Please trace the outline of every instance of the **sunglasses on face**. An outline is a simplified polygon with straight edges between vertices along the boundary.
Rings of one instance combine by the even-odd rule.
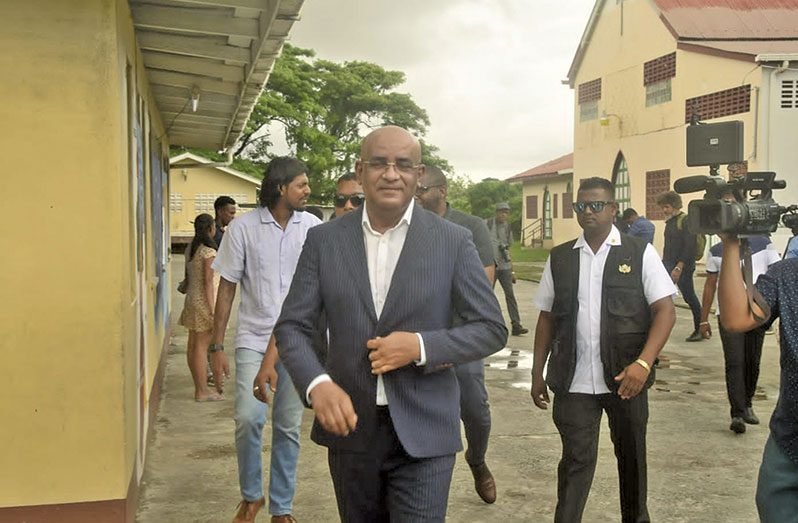
[[[589,202],[576,202],[572,203],[573,210],[577,213],[581,214],[585,212],[588,207],[593,213],[598,213],[603,211],[606,205],[614,203],[614,201],[591,201]]]
[[[336,207],[344,207],[348,201],[355,207],[359,207],[364,202],[365,196],[359,193],[358,194],[346,195],[338,194],[335,196],[334,203]]]
[[[434,188],[444,186],[441,184],[437,185],[433,185],[427,186],[421,185],[417,186],[416,190],[416,194],[420,195],[425,194],[430,190]]]

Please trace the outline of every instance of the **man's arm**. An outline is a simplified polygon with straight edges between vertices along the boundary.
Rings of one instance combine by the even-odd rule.
[[[424,341],[427,360],[423,372],[434,372],[454,365],[484,358],[503,348],[506,342],[508,333],[498,302],[487,279],[482,276],[486,271],[479,260],[474,245],[463,235],[453,271],[452,297],[456,314],[463,320],[462,324],[445,329],[420,333]]]
[[[211,340],[212,344],[223,345],[226,330],[230,315],[237,285],[221,276],[214,312],[214,322],[212,339]],[[229,376],[229,363],[226,354],[222,351],[216,351],[211,353],[211,365],[217,390],[222,393],[223,387],[223,378]]]
[[[718,273],[709,273],[708,271],[703,290],[702,298],[701,321],[699,325],[699,331],[705,339],[709,339],[712,336],[711,325],[709,321],[709,316],[711,312],[711,307],[714,300],[718,277]]]
[[[313,347],[319,317],[322,307],[319,254],[321,238],[315,228],[309,230],[288,294],[282,306],[281,313],[274,330],[274,338],[279,351],[279,356],[300,393],[300,397],[307,405],[312,407],[321,426],[327,431],[340,436],[346,436],[356,427],[357,417],[350,396],[328,377]]]
[[[747,295],[740,265],[740,246],[739,241],[736,237],[722,237],[723,243],[723,253],[718,292],[721,322],[726,329],[733,332],[746,332],[765,322],[756,320],[754,313],[749,307]],[[754,303],[755,311],[758,317],[763,317],[764,313],[759,306]]]
[[[643,349],[639,356],[638,360],[642,360],[646,365],[636,361],[627,366],[614,380],[620,382],[618,393],[622,399],[630,399],[637,395],[643,388],[650,372],[651,367],[667,341],[676,319],[675,308],[671,297],[667,296],[656,301],[650,305],[654,317]]]
[[[535,331],[534,346],[534,354],[532,374],[532,383],[531,394],[534,404],[541,409],[547,409],[549,401],[550,402],[543,372],[548,355],[553,333],[554,322],[552,314],[547,311],[541,311],[539,315]]]

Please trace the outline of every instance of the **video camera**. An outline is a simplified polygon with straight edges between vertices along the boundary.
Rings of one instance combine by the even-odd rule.
[[[743,162],[743,122],[735,121],[712,124],[693,123],[687,129],[687,166],[710,166],[710,176],[699,175],[682,178],[675,181],[674,190],[681,194],[705,190],[703,199],[690,202],[688,209],[688,228],[692,234],[708,234],[727,233],[743,236],[768,234],[775,231],[783,214],[786,227],[788,222],[798,224],[798,205],[780,206],[772,197],[773,190],[786,188],[785,180],[776,180],[775,172],[748,172],[744,177],[728,182],[718,174],[719,165]],[[732,193],[736,201],[732,202],[723,201],[722,196]]]

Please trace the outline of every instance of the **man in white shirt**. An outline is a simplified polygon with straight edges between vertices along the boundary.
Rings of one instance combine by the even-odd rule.
[[[653,382],[653,366],[676,320],[672,296],[677,291],[653,247],[641,239],[621,234],[612,223],[619,207],[612,199],[615,190],[610,181],[600,178],[582,179],[573,207],[583,231],[579,238],[553,248],[545,267],[535,303],[540,310],[535,336],[531,395],[536,406],[545,410],[549,402],[547,384],[555,394],[553,418],[563,441],[563,453],[558,469],[558,500],[554,522],[571,523],[581,521],[596,466],[601,412],[606,410],[618,461],[622,521],[648,522],[645,439],[648,414],[647,389]],[[544,381],[543,370],[548,358],[548,373]]]
[[[444,522],[455,453],[461,450],[458,383],[453,366],[482,358],[503,348],[508,334],[500,310],[468,231],[412,203],[423,168],[419,141],[405,130],[391,125],[374,131],[364,139],[356,170],[366,197],[360,209],[311,230],[275,331],[281,360],[316,416],[311,438],[328,449],[329,465],[338,504],[338,517],[345,522],[402,521]],[[330,343],[325,363],[312,348],[320,312],[326,312]],[[457,315],[463,322],[451,325]]]
[[[250,523],[264,504],[262,470],[262,434],[268,408],[266,401],[267,386],[275,390],[272,413],[272,432],[269,489],[269,509],[272,523],[290,523],[295,521],[291,514],[296,481],[296,469],[299,451],[299,433],[303,408],[301,401],[278,357],[272,338],[272,331],[289,288],[308,230],[322,222],[317,217],[303,211],[310,192],[306,166],[299,159],[273,158],[266,170],[260,193],[260,207],[231,221],[213,265],[221,275],[215,310],[213,342],[210,349],[217,387],[221,387],[227,364],[223,341],[237,287],[242,287],[235,344],[236,380],[235,416],[235,436],[240,488],[242,500],[233,523]]]
[[[731,422],[729,427],[733,432],[740,434],[746,432],[746,424],[760,424],[759,420],[752,408],[752,400],[756,390],[763,344],[766,330],[762,325],[744,333],[730,332],[718,320],[718,324],[724,355],[727,392],[730,405]],[[709,321],[710,309],[714,300],[723,254],[723,243],[719,242],[710,248],[706,266],[707,276],[703,290],[700,332],[704,338],[711,338],[711,327]],[[762,236],[748,238],[752,254],[752,274],[754,283],[773,264],[781,260],[769,238]],[[734,202],[733,194],[726,194],[723,199]]]

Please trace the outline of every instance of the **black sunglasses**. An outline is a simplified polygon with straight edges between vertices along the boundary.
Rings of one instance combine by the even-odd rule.
[[[576,202],[572,203],[573,210],[577,213],[581,214],[585,212],[588,206],[593,213],[598,213],[603,211],[606,205],[612,204],[616,202],[612,201],[591,201],[589,202]]]
[[[359,194],[346,195],[336,194],[334,201],[335,207],[341,207],[345,206],[348,200],[353,206],[358,207],[364,202],[365,198],[364,194]]]
[[[416,194],[424,194],[426,193],[433,188],[440,187],[444,186],[442,185],[444,184],[436,184],[438,185],[433,185],[427,186],[421,185],[417,186],[416,190]]]

